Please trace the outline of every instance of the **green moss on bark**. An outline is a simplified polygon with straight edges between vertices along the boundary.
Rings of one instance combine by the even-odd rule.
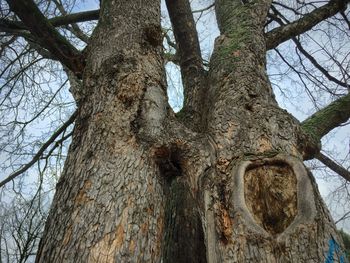
[[[317,112],[307,119],[302,123],[302,127],[306,133],[307,133],[316,141],[318,141],[331,130],[337,127],[342,123],[348,120],[350,116],[350,94],[349,94],[337,100],[330,104],[326,107]]]

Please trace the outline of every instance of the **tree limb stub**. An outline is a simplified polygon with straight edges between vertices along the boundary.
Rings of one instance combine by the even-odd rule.
[[[346,8],[347,4],[350,0],[332,0],[327,4],[318,8],[301,18],[287,25],[276,28],[266,33],[266,43],[267,51],[276,47],[280,44],[288,40],[309,30],[316,25],[326,19],[336,14]]]
[[[81,76],[85,66],[85,62],[82,54],[61,35],[56,30],[47,20],[32,0],[25,0],[27,1],[19,0],[7,0],[8,3],[11,9],[26,25],[32,34],[39,40],[41,45],[50,51],[57,59],[74,72],[77,76]]]

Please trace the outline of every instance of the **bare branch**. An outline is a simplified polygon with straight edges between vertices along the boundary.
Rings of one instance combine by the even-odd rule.
[[[349,182],[350,182],[350,172],[346,169],[332,160],[328,157],[320,152],[314,157],[317,159],[333,171],[338,174],[342,177]]]
[[[41,45],[48,50],[58,59],[66,66],[74,72],[77,76],[81,76],[83,70],[85,66],[85,62],[82,54],[61,35],[55,29],[48,21],[41,12],[36,5],[32,0],[7,0],[10,7],[15,13],[29,29],[32,34],[39,40]]]
[[[68,127],[70,125],[73,123],[77,115],[77,112],[76,112],[72,114],[72,115],[52,136],[46,141],[32,159],[32,160],[25,165],[21,168],[10,175],[4,180],[0,182],[0,187],[4,186],[7,183],[14,179],[18,176],[26,171],[37,161],[38,161],[48,147],[55,141],[57,137],[65,131]]]
[[[203,79],[205,74],[196,27],[192,13],[190,4],[188,0],[180,0],[176,1],[170,0],[166,0],[167,7],[172,25],[174,34],[177,44],[177,53],[179,60],[184,89],[184,113],[187,112],[192,115],[191,122],[195,127],[201,120],[200,111],[200,107],[201,93],[203,89],[204,83]]]
[[[348,84],[341,81],[331,75],[325,68],[321,66],[313,56],[306,51],[298,40],[294,37],[292,39],[295,44],[300,52],[319,70],[327,79],[339,85],[348,89],[349,89],[349,85]]]
[[[276,47],[280,44],[288,40],[309,30],[316,25],[326,19],[332,16],[345,9],[350,0],[331,0],[329,3],[316,9],[298,20],[291,23],[274,29],[266,33],[266,45],[268,50],[272,49]]]
[[[305,50],[300,42],[297,38],[298,37],[292,37],[291,39],[295,44],[298,49],[314,66],[316,68],[329,80],[341,86],[349,89],[349,85],[346,83],[339,80],[331,75],[325,68],[320,65],[317,61],[310,53]],[[273,19],[275,21],[281,25],[282,26],[286,25],[285,24],[280,18],[276,16],[270,15]],[[289,22],[278,10],[273,7],[271,7],[275,14],[281,17],[287,22],[289,23]]]
[[[341,11],[340,13],[342,17],[348,26],[348,27],[350,31],[350,22],[344,11]]]
[[[302,122],[302,126],[305,131],[309,134],[317,141],[318,141],[325,135],[333,129],[337,127],[346,121],[350,118],[350,92],[348,95],[344,96],[337,100],[333,102],[324,108],[315,113],[304,121]]]
[[[99,18],[99,11],[101,10],[91,10],[93,11],[88,11],[75,13],[73,14],[69,14],[48,19],[48,21],[52,26],[56,27],[68,25],[73,23],[77,23],[89,21],[96,20]],[[4,29],[11,30],[9,29],[16,30],[28,30],[28,28],[24,23],[20,22],[7,20],[2,18],[1,20],[0,18],[0,31],[3,31],[8,32]]]
[[[79,27],[76,22],[73,22],[68,25],[64,26],[77,37],[81,40],[86,43],[88,43],[89,38]],[[68,15],[68,14],[63,5],[61,1],[55,0],[53,0],[53,1],[61,13],[61,14],[65,16]]]
[[[192,13],[201,13],[207,11],[215,6],[214,2],[213,4],[210,5],[204,8],[197,10],[192,11]]]
[[[340,218],[336,221],[335,220],[335,224],[337,224],[342,221],[350,217],[350,211],[347,212]]]
[[[69,14],[62,16],[57,17],[49,19],[49,21],[52,25],[56,27],[70,24],[75,23],[85,22],[87,21],[98,20],[100,10],[91,10],[93,11],[88,11],[71,14]]]

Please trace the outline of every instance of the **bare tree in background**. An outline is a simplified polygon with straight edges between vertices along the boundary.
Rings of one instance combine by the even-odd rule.
[[[14,192],[20,194],[29,180],[36,181],[37,189],[53,187],[50,177],[59,178],[53,202],[36,258],[37,262],[307,262],[345,262],[342,242],[310,172],[304,167],[303,160],[317,159],[348,181],[350,177],[345,165],[321,151],[321,139],[331,131],[347,122],[350,116],[349,75],[349,24],[347,0],[315,1],[251,1],[219,0],[192,11],[188,0],[166,1],[172,28],[172,35],[160,27],[160,1],[102,1],[100,10],[77,13],[71,12],[80,5],[77,1],[59,1],[9,0],[1,4],[1,51],[0,95],[2,170],[11,174],[0,183],[4,193]],[[294,86],[285,86],[288,78],[311,97],[318,111],[301,123],[277,104],[270,81],[285,95]],[[202,14],[214,8],[220,34],[216,39],[210,58],[202,56],[195,24]],[[168,103],[164,64],[170,61],[179,65],[184,91],[183,110],[175,114]],[[266,70],[266,55],[270,56],[270,80]],[[39,167],[40,176],[33,180],[34,164]],[[97,26],[90,37],[94,24],[87,22],[97,20]],[[71,140],[67,157],[65,148]],[[68,86],[74,98],[67,95]],[[60,167],[65,158],[65,164],[62,173]]]
[[[0,242],[1,246],[0,257],[1,262],[33,262],[36,254],[38,244],[43,232],[45,221],[48,211],[47,198],[44,198],[45,194],[41,193],[36,193],[29,202],[27,201],[28,197],[26,198],[19,194],[13,199],[11,204],[1,204],[0,227]]]

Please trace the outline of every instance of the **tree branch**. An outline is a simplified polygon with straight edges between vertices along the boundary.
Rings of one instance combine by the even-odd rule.
[[[192,13],[190,4],[188,0],[179,0],[175,1],[171,0],[166,0],[166,3],[173,29],[173,30],[177,45],[177,53],[179,60],[184,89],[184,106],[183,110],[184,114],[184,119],[186,122],[186,112],[191,116],[191,126],[194,127],[201,122],[201,92],[203,92],[205,71],[203,65],[196,27]]]
[[[91,10],[93,11],[88,11],[65,15],[49,19],[49,21],[52,25],[56,27],[59,26],[68,25],[68,24],[84,22],[94,20],[98,20],[99,18],[99,14],[100,10]]]
[[[325,68],[320,65],[314,57],[305,50],[300,42],[297,38],[298,37],[291,37],[291,39],[295,44],[298,49],[314,66],[316,68],[329,80],[341,86],[349,89],[349,85],[348,84],[341,81],[331,75]],[[282,17],[287,23],[290,23],[277,9],[272,6],[271,8],[276,15],[277,16],[269,14],[271,18],[282,26],[286,25],[285,24],[278,16]]]
[[[349,94],[333,102],[324,108],[315,113],[311,116],[301,123],[303,129],[309,134],[317,141],[318,141],[325,135],[333,129],[337,127],[342,123],[346,122],[350,117],[350,92]]]
[[[29,32],[26,30],[13,30],[11,29],[7,31],[5,29],[4,31],[10,34],[14,37],[22,37],[28,42],[29,46],[33,49],[44,58],[53,60],[57,60],[50,52],[41,46],[39,41]],[[0,54],[1,56],[1,52],[0,50]],[[1,31],[1,27],[0,29]]]
[[[320,152],[314,157],[317,159],[333,171],[338,174],[342,177],[349,182],[350,182],[350,173],[348,170],[341,166],[336,163],[328,157],[323,154]]]
[[[38,53],[42,55],[46,58],[57,60],[54,56],[45,49],[41,47],[39,41],[27,30],[29,30],[24,23],[17,21],[11,21],[6,19],[0,18],[0,31],[8,33],[15,36],[20,36],[26,39],[31,46],[38,51]],[[91,11],[81,12],[77,13],[64,15],[49,19],[48,20],[51,24],[56,27],[70,25],[68,24],[83,22],[87,21],[96,20],[99,18],[99,10],[93,10]],[[87,39],[80,34],[79,38],[86,42]]]
[[[335,224],[337,224],[343,220],[344,220],[350,217],[350,211],[347,212],[340,218],[336,221],[335,220]]]
[[[47,148],[54,142],[59,135],[67,129],[67,127],[73,123],[77,115],[77,112],[76,112],[72,114],[72,115],[52,136],[46,141],[32,159],[31,161],[18,170],[14,172],[5,179],[4,180],[0,182],[0,187],[4,186],[7,183],[14,179],[21,174],[28,170],[34,163],[38,161]]]
[[[63,64],[73,71],[77,76],[81,76],[85,66],[85,62],[82,54],[61,35],[56,30],[44,16],[33,1],[34,0],[7,0],[8,3],[11,9],[22,21],[28,28],[35,38],[39,41],[42,46],[48,50]]]
[[[77,24],[77,23],[72,22],[70,25],[66,25],[65,28],[71,32],[77,37],[81,40],[86,43],[88,43],[89,37],[81,30]],[[56,6],[63,16],[69,15],[68,14],[60,0],[52,0],[55,4]]]
[[[326,19],[332,16],[345,9],[350,0],[331,0],[329,3],[316,9],[298,20],[291,23],[274,29],[266,33],[266,41],[267,51],[276,47],[280,44],[288,40],[309,30],[316,25]]]
[[[192,13],[202,13],[209,10],[210,9],[215,7],[215,3],[214,3],[212,4],[211,4],[208,6],[204,8],[192,11]]]
[[[94,20],[98,20],[99,16],[99,11],[101,10],[91,10],[93,11],[78,12],[80,13],[69,14],[48,19],[48,21],[52,26],[56,27],[68,25],[73,23],[77,23],[89,21]],[[28,28],[24,23],[16,21],[11,21],[6,19],[0,18],[0,30],[3,31],[7,32],[7,31],[3,29],[21,30],[28,30]]]

